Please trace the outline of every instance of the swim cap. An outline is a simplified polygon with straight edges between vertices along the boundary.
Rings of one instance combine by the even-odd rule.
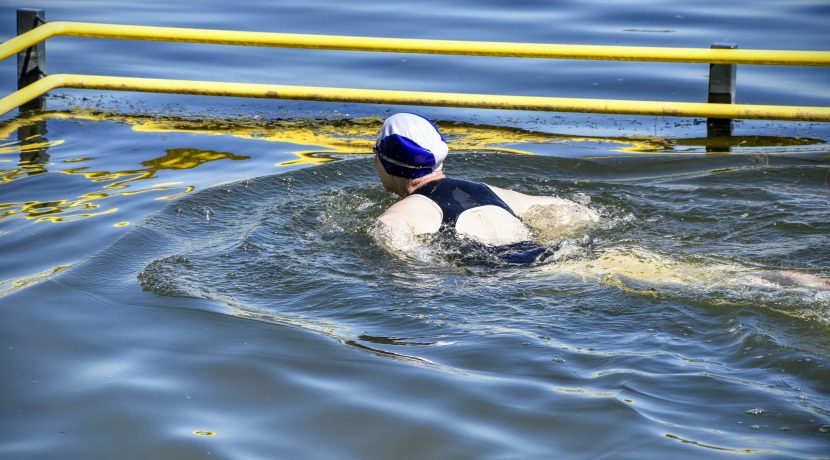
[[[412,179],[424,176],[442,169],[442,164],[448,153],[448,146],[436,126],[424,118],[410,113],[398,113],[387,118],[384,122],[374,148],[383,167],[390,175]]]

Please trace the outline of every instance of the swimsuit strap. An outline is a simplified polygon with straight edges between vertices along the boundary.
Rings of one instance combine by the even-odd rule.
[[[514,216],[518,218],[511,208],[489,187],[485,184],[447,177],[427,183],[412,193],[427,197],[438,205],[443,213],[442,226],[454,229],[459,216],[466,210],[487,205],[493,205],[504,209]]]

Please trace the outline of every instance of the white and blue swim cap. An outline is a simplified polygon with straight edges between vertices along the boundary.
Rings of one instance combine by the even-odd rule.
[[[407,113],[398,113],[387,118],[384,122],[374,148],[383,167],[390,175],[412,179],[424,176],[442,169],[442,164],[448,153],[448,147],[446,142],[435,125],[428,120],[418,115]]]

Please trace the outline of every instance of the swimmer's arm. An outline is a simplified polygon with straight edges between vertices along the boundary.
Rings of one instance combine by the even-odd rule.
[[[441,211],[435,204],[418,196],[410,196],[394,204],[379,217],[377,231],[375,235],[376,241],[388,250],[408,252],[414,250],[422,245],[416,236],[437,232],[441,224]]]
[[[533,206],[583,206],[561,198],[550,196],[533,196],[510,190],[488,185],[513,211],[520,218],[524,217]]]
[[[411,227],[402,216],[396,213],[386,213],[377,219],[377,224],[373,230],[372,235],[378,244],[390,252],[409,252],[418,247],[420,243]]]

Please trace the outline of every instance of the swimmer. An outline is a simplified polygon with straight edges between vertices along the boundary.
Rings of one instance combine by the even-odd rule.
[[[599,215],[588,207],[560,198],[549,196],[533,196],[480,183],[447,177],[442,169],[448,150],[447,143],[433,124],[418,115],[399,113],[388,118],[384,123],[374,148],[376,170],[385,189],[402,197],[380,216],[373,233],[377,242],[391,252],[416,257],[430,252],[419,250],[424,247],[423,236],[444,233],[457,237],[461,251],[492,254],[500,263],[528,265],[549,260],[554,254],[557,264],[546,264],[541,268],[545,272],[575,276],[651,294],[688,292],[692,296],[722,296],[744,299],[771,298],[780,303],[788,299],[798,302],[826,303],[830,294],[830,278],[793,271],[766,270],[716,258],[679,259],[630,244],[595,249],[589,257],[567,257],[571,246],[561,248],[549,244],[576,234],[599,222]]]
[[[543,214],[559,216],[562,223],[572,230],[599,221],[599,215],[589,208],[571,201],[551,196],[533,196],[476,182],[447,177],[443,170],[443,163],[448,153],[448,146],[436,126],[424,118],[410,113],[399,113],[386,118],[374,147],[376,168],[384,188],[402,198],[383,213],[378,219],[382,232],[379,242],[390,250],[408,253],[420,245],[419,236],[440,233],[449,233],[464,242],[485,247],[505,262],[523,264],[541,261],[555,249],[532,243],[533,216]]]

